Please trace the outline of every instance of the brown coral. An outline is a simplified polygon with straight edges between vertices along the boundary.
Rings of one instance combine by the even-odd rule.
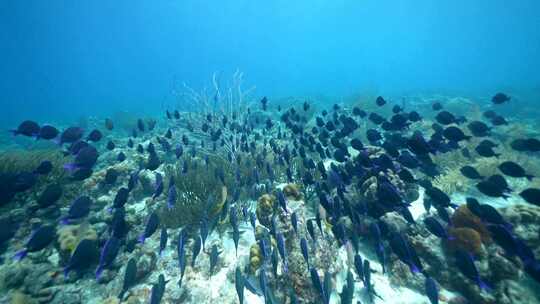
[[[297,200],[301,200],[303,197],[302,193],[300,192],[299,187],[297,184],[288,184],[283,188],[283,192],[285,196],[289,199]]]
[[[480,218],[475,215],[470,211],[466,205],[462,205],[457,208],[452,216],[451,222],[455,228],[469,228],[474,230],[480,235],[481,239],[484,244],[491,242],[490,234],[484,223],[482,222]]]
[[[477,256],[482,255],[483,251],[481,236],[476,230],[469,228],[449,228],[449,234],[450,238],[447,242],[447,249],[452,252],[459,250],[463,250],[471,253]]]
[[[267,227],[270,227],[271,221],[271,217],[273,213],[274,207],[275,197],[271,195],[267,194],[263,194],[258,200],[256,211],[257,217],[261,224]]]

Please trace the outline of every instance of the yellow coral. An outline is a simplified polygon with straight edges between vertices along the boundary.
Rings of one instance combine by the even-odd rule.
[[[68,225],[61,228],[57,230],[57,235],[59,244],[62,251],[69,251],[70,255],[74,251],[80,241],[84,239],[97,240],[97,234],[95,230],[87,223],[83,223],[79,225]]]
[[[16,290],[18,291],[14,291],[11,298],[11,304],[31,304],[36,302],[29,296],[30,295],[25,294],[20,291]]]
[[[249,266],[249,270],[253,273],[261,266],[262,254],[260,249],[258,245],[255,242],[250,248]]]

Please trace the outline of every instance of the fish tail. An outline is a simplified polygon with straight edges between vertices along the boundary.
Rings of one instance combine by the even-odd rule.
[[[76,165],[72,163],[67,163],[69,164],[64,164],[63,168],[69,172],[71,173],[77,169],[77,166]]]
[[[491,288],[488,284],[484,282],[480,279],[478,279],[478,282],[477,282],[480,289],[483,290],[487,291],[491,290]]]
[[[140,235],[138,239],[139,243],[144,244],[145,240],[145,236],[144,233]]]
[[[530,175],[526,175],[526,178],[530,181],[532,181],[535,177],[536,176]]]
[[[99,265],[96,271],[96,280],[100,280],[98,279],[100,278],[103,271],[103,266],[101,265]]]
[[[65,267],[63,272],[64,276],[64,278],[67,278],[70,271],[70,269],[68,265],[67,267]]]
[[[69,218],[65,217],[61,219],[60,222],[61,225],[68,225],[70,223]]]
[[[25,256],[26,258],[27,253],[28,253],[26,249],[20,251],[15,254],[14,259],[18,261],[22,260]]]

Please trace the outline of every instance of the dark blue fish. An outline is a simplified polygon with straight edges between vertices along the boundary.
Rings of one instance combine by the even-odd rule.
[[[306,239],[302,237],[300,241],[300,245],[302,254],[307,265],[308,270],[309,268],[309,256],[308,247]]]
[[[131,287],[135,284],[136,280],[137,270],[137,263],[134,258],[131,258],[128,262],[124,273],[124,277],[123,282],[122,289],[118,297],[121,301],[122,300],[124,295],[129,289]]]
[[[326,302],[324,299],[326,298],[324,292],[323,287],[316,269],[313,267],[311,268],[310,269],[310,275],[313,287],[318,293],[320,295],[324,302]]]
[[[154,193],[152,197],[153,201],[154,200],[162,194],[164,189],[163,178],[161,174],[160,173],[156,173],[155,177],[156,179],[154,189]]]
[[[340,299],[342,304],[352,304],[353,299],[354,295],[354,280],[352,272],[349,270],[347,273],[346,283],[343,287],[342,291],[340,295]]]
[[[443,239],[449,239],[449,236],[446,230],[438,220],[437,220],[433,217],[428,217],[424,219],[424,223],[429,231],[436,236]]]
[[[286,252],[285,240],[283,235],[281,232],[277,234],[277,239],[276,237],[277,243],[277,247],[280,255],[283,262],[283,267],[284,273],[287,273],[288,271],[287,250]]]
[[[127,188],[121,187],[117,192],[114,199],[112,208],[108,209],[111,211],[114,209],[121,208],[123,208],[128,199],[129,194],[129,190]]]
[[[82,196],[73,201],[68,211],[68,214],[61,219],[61,224],[65,225],[69,224],[72,220],[80,219],[88,215],[90,211],[90,207],[93,201],[87,196]]]
[[[200,233],[202,240],[202,244],[204,250],[205,247],[205,242],[208,236],[208,222],[205,216],[203,218],[200,223]]]
[[[220,253],[221,253],[218,249],[216,244],[213,244],[210,253],[210,275],[212,275],[214,269],[217,264]]]
[[[286,199],[284,194],[283,191],[279,190],[277,194],[278,200],[280,207],[286,212],[284,213],[288,213],[287,206],[287,199]]]
[[[439,293],[437,284],[433,278],[426,276],[425,283],[425,288],[426,294],[432,304],[438,304],[439,298],[438,300]]]
[[[297,234],[298,226],[298,221],[296,212],[293,212],[291,215],[291,222],[293,229],[295,233],[296,234]]]
[[[202,242],[200,237],[198,236],[197,235],[194,239],[194,241],[192,253],[192,257],[191,266],[194,267],[196,259],[201,250],[202,246]]]
[[[48,246],[51,242],[55,239],[56,231],[55,227],[51,225],[45,225],[40,227],[36,230],[32,232],[28,240],[25,245],[24,249],[16,253],[14,258],[19,261],[23,259],[29,252],[36,252],[41,250]]]
[[[177,249],[179,263],[180,273],[180,279],[178,283],[179,286],[181,286],[182,281],[187,263],[186,262],[185,246],[187,239],[187,234],[184,228],[179,233]]]
[[[169,210],[173,209],[176,203],[177,199],[177,192],[176,188],[174,185],[174,184],[169,186],[168,191],[167,202],[167,206],[168,210]]]
[[[315,227],[314,229],[313,219],[309,219],[307,222],[307,229],[310,236],[314,242],[316,242]]]
[[[144,243],[146,239],[150,237],[157,229],[159,225],[159,218],[157,214],[158,213],[152,212],[148,219],[146,223],[144,232],[140,235],[138,239],[140,243]]]
[[[120,245],[120,240],[112,235],[105,243],[101,251],[98,267],[95,274],[96,276],[96,280],[99,280],[103,270],[107,267],[111,265],[116,257],[119,251]]]
[[[397,233],[392,233],[390,240],[390,245],[393,251],[398,257],[401,261],[408,265],[413,273],[421,272],[422,266],[418,258],[414,249],[406,239],[401,234]]]
[[[161,230],[160,237],[159,254],[161,256],[164,249],[166,248],[168,240],[168,235],[167,230],[164,226]]]
[[[364,279],[365,278],[364,274],[364,270],[362,257],[358,254],[357,253],[354,257],[354,266],[358,276],[362,281],[364,285],[365,287],[366,285],[366,283]]]
[[[468,278],[477,284],[482,290],[489,289],[488,285],[482,281],[475,265],[472,257],[469,253],[459,250],[455,254],[455,258],[456,264],[459,270]]]
[[[166,282],[163,274],[160,274],[158,278],[158,282],[152,286],[150,300],[150,304],[159,304],[161,301],[165,291]]]
[[[240,267],[237,267],[235,273],[235,287],[239,301],[239,304],[243,304],[244,302],[244,292],[245,280],[243,275],[242,274]]]
[[[72,255],[67,265],[64,269],[64,277],[67,277],[70,271],[74,270],[76,271],[80,271],[90,266],[95,260],[98,254],[98,250],[96,246],[96,242],[88,239],[84,239],[80,241]]]

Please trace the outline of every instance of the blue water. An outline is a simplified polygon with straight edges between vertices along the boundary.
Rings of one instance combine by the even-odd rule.
[[[159,112],[163,104],[170,103],[173,89],[185,82],[196,88],[209,84],[213,71],[229,76],[237,69],[244,71],[246,86],[256,85],[258,95],[277,96],[340,96],[367,91],[390,95],[426,92],[451,92],[475,96],[487,96],[498,90],[524,94],[539,87],[540,79],[540,2],[533,0],[507,1],[503,0],[457,1],[348,1],[340,0],[258,1],[246,0],[204,1],[19,1],[5,0],[0,6],[0,60],[0,85],[2,112],[1,125],[13,127],[19,121],[30,117],[41,121],[76,120],[81,116],[108,115],[119,110]]]

